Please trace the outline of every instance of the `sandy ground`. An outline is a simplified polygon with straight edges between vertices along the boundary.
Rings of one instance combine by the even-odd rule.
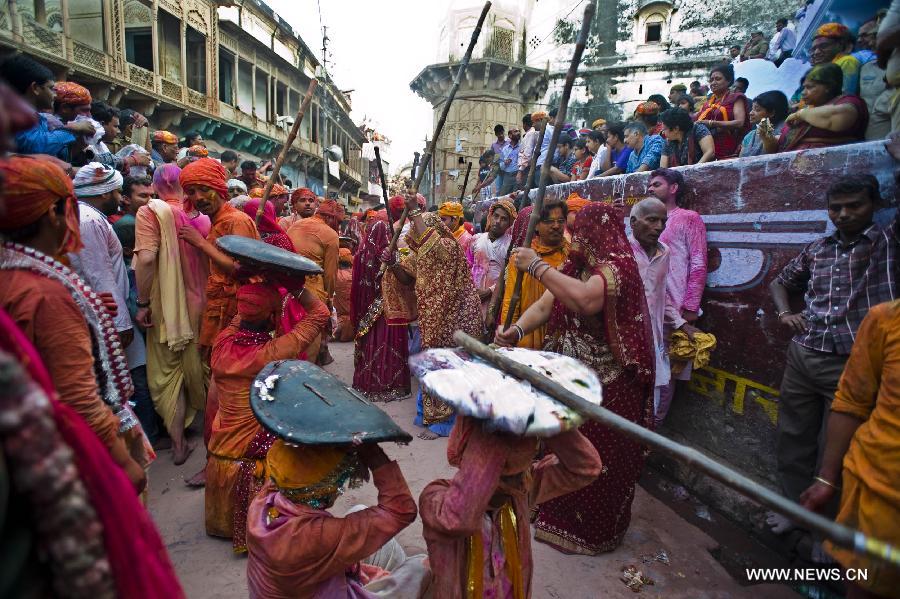
[[[782,587],[767,586],[741,587],[709,553],[717,546],[713,539],[681,518],[667,506],[638,486],[634,503],[632,524],[622,546],[613,553],[595,557],[567,556],[539,543],[534,544],[533,597],[574,599],[604,597],[728,598],[777,597],[797,597]],[[246,558],[233,556],[230,541],[205,536],[203,515],[204,503],[203,491],[186,488],[182,479],[202,468],[205,457],[202,449],[194,452],[185,466],[172,465],[170,452],[161,452],[157,462],[151,466],[149,507],[162,535],[186,593],[192,599],[246,597]],[[446,440],[426,441],[415,438],[409,446],[392,445],[384,447],[388,454],[398,461],[415,497],[434,478],[452,476],[452,470],[446,463]],[[352,377],[352,343],[331,345],[335,362],[326,369],[349,384]],[[415,400],[409,399],[382,405],[393,418],[415,436],[419,431],[412,423],[415,415]],[[645,586],[639,595],[628,589],[620,579],[623,567],[634,564],[655,582],[654,586]],[[369,484],[362,488],[348,491],[334,508],[339,514],[356,503],[375,504],[375,488]],[[417,521],[400,533],[399,540],[412,554],[424,551],[425,544],[421,537],[421,520]],[[669,564],[653,561],[644,564],[642,558],[658,555],[662,550],[669,557]]]

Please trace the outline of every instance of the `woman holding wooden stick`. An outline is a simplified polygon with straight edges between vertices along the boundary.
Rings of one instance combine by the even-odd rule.
[[[642,426],[651,426],[653,414],[654,358],[650,323],[641,279],[619,215],[612,207],[602,203],[594,203],[580,211],[575,221],[573,239],[567,260],[560,271],[552,268],[531,248],[517,248],[514,255],[516,269],[529,273],[548,289],[540,300],[530,306],[511,328],[496,332],[495,343],[504,346],[514,346],[524,337],[546,323],[547,331],[544,349],[575,357],[594,369],[604,386],[604,406],[615,413]],[[615,549],[621,542],[630,522],[630,511],[635,485],[643,469],[644,455],[641,444],[590,420],[580,428],[600,452],[605,470],[595,482],[581,490],[542,504],[535,524],[537,540],[548,543],[563,552],[590,555]]]

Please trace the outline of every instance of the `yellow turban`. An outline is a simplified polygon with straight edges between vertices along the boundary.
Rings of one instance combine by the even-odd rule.
[[[357,459],[343,447],[337,447],[317,445],[293,445],[279,439],[271,447],[266,456],[268,474],[277,488],[295,502],[305,503],[317,499],[323,501],[323,507],[328,507],[343,487],[356,471]]]
[[[576,213],[583,208],[591,203],[591,200],[583,198],[577,193],[573,192],[567,199],[566,202],[569,213]]]
[[[497,200],[494,204],[492,204],[488,211],[488,219],[496,208],[501,208],[507,212],[510,219],[510,223],[516,219],[517,213],[515,206],[511,200],[506,198],[502,198]]]
[[[545,119],[549,117],[548,113],[545,111],[537,111],[531,114],[532,121],[538,120]]]
[[[600,118],[599,118],[592,122],[592,129],[596,129],[602,126],[607,123],[606,119]]]
[[[464,215],[463,207],[460,202],[446,202],[440,206],[438,213],[442,217],[446,216],[462,218]]]
[[[671,335],[670,346],[670,356],[672,363],[672,374],[678,374],[683,371],[689,361],[693,361],[693,369],[699,369],[709,365],[712,350],[715,349],[717,341],[714,335],[701,332],[695,333],[693,341],[690,340],[686,333],[678,329]]]

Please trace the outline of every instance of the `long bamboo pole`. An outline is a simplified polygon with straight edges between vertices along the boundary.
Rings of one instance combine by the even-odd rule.
[[[571,63],[566,78],[546,158],[542,166],[538,190],[528,227],[523,247],[530,248],[536,226],[539,221],[552,164],[552,154],[556,147],[564,125],[569,101],[580,61],[584,51],[596,8],[596,0],[591,0],[585,7],[581,29],[579,33]],[[523,273],[517,270],[515,282],[509,308],[504,324],[504,330],[512,324],[512,317],[520,301],[523,278]]]
[[[419,172],[415,179],[411,192],[413,194],[417,193],[428,164],[432,157],[449,112],[450,107],[460,86],[463,75],[467,69],[475,46],[480,35],[482,27],[491,6],[491,2],[487,1],[483,8],[476,26],[473,32],[465,54],[454,77],[452,86],[444,104],[441,116],[435,128],[432,138],[422,159],[419,168]],[[393,255],[396,250],[400,235],[408,215],[408,209],[405,208],[399,220],[399,227],[396,227],[388,250],[389,255]]]
[[[605,408],[588,402],[551,379],[527,366],[505,356],[459,330],[454,333],[454,340],[465,350],[510,374],[529,383],[571,409],[653,449],[677,459],[738,491],[742,494],[788,517],[812,531],[817,532],[839,545],[896,565],[900,565],[900,549],[889,544],[832,521],[803,507],[693,449],[649,430],[622,417]]]
[[[497,286],[486,320],[489,324],[487,333],[489,341],[493,336],[493,329],[498,318],[500,305],[505,294],[506,278],[506,273],[511,255],[514,248],[511,242],[508,248],[505,260]],[[528,171],[526,184],[521,197],[521,205],[523,209],[528,201],[533,182],[537,159],[545,136],[547,121],[546,119],[541,122],[538,138],[532,152]],[[511,317],[507,314],[505,328],[511,325]]]
[[[262,198],[255,216],[255,223],[258,226],[270,196],[273,185],[286,158],[289,150],[293,144],[299,132],[300,125],[310,104],[318,82],[314,77],[311,79],[287,139],[281,151],[264,188]]]
[[[459,197],[461,202],[464,199],[468,181],[472,167],[472,163],[470,160],[467,165],[467,168],[463,183]]]
[[[388,189],[379,147],[376,145],[374,149],[377,163],[377,167],[380,183],[381,183],[383,198],[390,226],[393,227],[393,221],[389,206],[389,196]]]

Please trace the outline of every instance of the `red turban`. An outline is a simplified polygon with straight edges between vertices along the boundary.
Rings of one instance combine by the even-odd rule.
[[[297,189],[292,193],[291,198],[291,203],[296,202],[302,199],[308,199],[315,200],[316,196],[314,192],[309,189],[304,187]]]
[[[182,188],[186,190],[189,185],[202,185],[215,190],[223,201],[228,201],[230,197],[228,193],[227,182],[227,175],[223,166],[216,160],[209,158],[201,158],[185,166],[182,170],[179,179]]]
[[[846,26],[839,23],[831,22],[821,25],[818,29],[814,37],[823,37],[841,40],[850,38],[850,31]]]
[[[176,144],[178,143],[178,139],[175,135],[168,131],[162,130],[158,130],[153,133],[152,137],[152,141],[157,143]]]
[[[323,215],[335,217],[336,219],[341,220],[344,218],[345,213],[344,208],[335,200],[329,199],[320,203],[318,210],[318,213]]]
[[[192,157],[203,158],[208,157],[208,152],[207,148],[201,145],[195,145],[190,147],[188,151],[188,155]]]
[[[569,196],[566,202],[569,213],[576,213],[591,203],[591,200],[583,198],[573,191]]]
[[[274,313],[280,304],[280,293],[273,287],[260,283],[242,285],[238,290],[236,295],[238,312],[241,318],[249,322],[259,322],[265,320]]]
[[[14,230],[36,222],[60,199],[66,199],[65,216],[67,232],[60,251],[65,253],[79,251],[82,246],[80,236],[77,206],[74,197],[73,183],[63,170],[53,162],[22,156],[15,156],[0,162],[0,172],[4,180],[4,189],[5,211],[0,222],[0,230]]]
[[[647,101],[640,104],[636,109],[635,114],[642,115],[655,115],[659,114],[660,106],[655,102],[651,101]]]
[[[56,103],[68,105],[79,106],[91,104],[92,100],[90,92],[84,87],[74,82],[65,81],[56,83],[54,90],[56,94]]]
[[[388,207],[389,210],[393,219],[396,220],[400,218],[405,207],[405,198],[401,195],[396,195],[389,200]]]

